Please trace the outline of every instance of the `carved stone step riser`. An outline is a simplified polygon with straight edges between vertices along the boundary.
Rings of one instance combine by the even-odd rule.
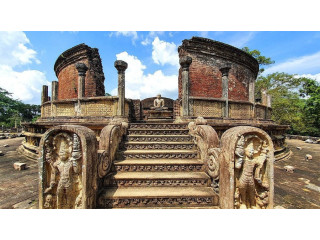
[[[133,129],[185,129],[183,130],[187,129],[187,125],[173,124],[130,124],[129,128],[130,130]]]
[[[175,187],[173,186],[180,187],[209,187],[210,185],[210,180],[208,179],[155,179],[142,179],[144,180],[138,179],[140,180],[134,179],[123,179],[119,180],[115,179],[105,179],[104,184],[105,187],[162,187]]]
[[[195,150],[197,149],[195,145],[193,144],[158,144],[155,143],[151,144],[128,144],[124,145],[123,149],[126,150]]]
[[[198,154],[196,153],[173,153],[165,154],[167,153],[151,154],[128,154],[118,153],[117,155],[117,159],[119,160],[138,159],[196,159],[198,158]]]
[[[135,172],[139,171],[144,172],[188,172],[192,171],[193,172],[204,171],[204,167],[201,165],[189,165],[185,164],[185,165],[140,165],[127,165],[115,166],[115,171],[120,172]]]
[[[128,136],[127,139],[128,141],[137,142],[187,142],[192,143],[192,137],[190,136],[178,136],[166,137],[152,136],[144,137],[146,136],[141,137],[135,136]]]
[[[129,207],[135,208],[160,207],[175,207],[173,208],[180,207],[202,207],[207,206],[209,207],[214,206],[218,206],[219,200],[217,196],[211,197],[198,197],[188,196],[186,197],[177,197],[145,198],[119,198],[113,199],[100,197],[98,201],[98,206],[101,208],[131,208]]]
[[[139,130],[129,129],[128,132],[129,135],[188,135],[189,131],[190,130],[182,130],[184,129],[178,130],[166,130],[168,129],[160,130]]]

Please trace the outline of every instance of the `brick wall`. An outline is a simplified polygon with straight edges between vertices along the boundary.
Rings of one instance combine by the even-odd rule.
[[[229,100],[236,100],[249,101],[249,83],[255,81],[256,76],[258,69],[258,65],[253,58],[240,50],[228,45],[207,39],[197,38],[193,38],[190,40],[184,40],[182,46],[179,47],[179,57],[188,56],[192,58],[192,62],[189,69],[189,92],[191,97],[218,98],[222,98],[222,76],[220,69],[228,64],[230,65],[228,90]],[[181,98],[182,85],[181,78],[181,67],[179,73],[178,85],[179,87],[179,98]]]
[[[91,48],[84,44],[80,44],[64,52],[57,60],[55,66],[55,71],[57,75],[59,84],[58,87],[58,100],[77,98],[78,94],[78,72],[74,65],[78,62],[82,62],[86,64],[89,69],[86,73],[85,84],[85,97],[105,96],[104,79],[105,79],[102,67],[101,59],[97,50],[99,49]]]

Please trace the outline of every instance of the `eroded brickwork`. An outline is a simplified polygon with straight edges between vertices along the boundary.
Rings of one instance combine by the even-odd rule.
[[[60,55],[55,64],[54,69],[58,78],[59,83],[58,96],[58,100],[77,98],[78,92],[78,72],[75,67],[75,63],[79,62],[83,62],[90,69],[86,72],[85,85],[85,97],[105,96],[104,80],[105,79],[101,62],[101,59],[97,48],[91,48],[84,44],[80,44],[66,51]]]
[[[218,98],[222,98],[222,75],[220,69],[229,64],[231,67],[229,74],[228,95],[230,100],[236,100],[249,101],[249,84],[255,81],[258,70],[258,64],[255,59],[244,52],[238,49],[228,45],[208,39],[194,37],[190,40],[184,40],[182,45],[179,48],[179,57],[188,56],[192,57],[192,62],[190,66],[189,75],[189,84],[190,97]],[[179,98],[181,98],[181,91],[182,87],[181,82],[181,68],[179,71]]]

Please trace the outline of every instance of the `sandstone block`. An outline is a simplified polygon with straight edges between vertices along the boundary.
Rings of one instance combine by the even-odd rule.
[[[19,163],[17,162],[13,164],[15,170],[19,170],[19,171],[27,169],[26,168],[26,163]]]
[[[305,157],[306,159],[307,160],[312,160],[312,155],[308,154],[307,153]]]
[[[295,168],[292,166],[287,165],[287,166],[284,167],[285,170],[290,173],[293,173]]]

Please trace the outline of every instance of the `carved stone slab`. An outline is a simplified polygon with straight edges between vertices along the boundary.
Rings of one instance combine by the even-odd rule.
[[[220,195],[220,207],[229,209],[238,208],[259,208],[257,209],[273,208],[274,188],[274,171],[273,167],[274,157],[274,149],[272,141],[269,135],[264,131],[254,127],[243,126],[231,128],[222,135],[221,140],[220,171],[219,193]]]
[[[92,130],[83,126],[67,125],[60,125],[49,129],[43,136],[40,141],[39,174],[40,179],[39,184],[39,209],[53,209],[78,208],[82,209],[95,208],[96,204],[97,180],[97,142],[95,134]]]

